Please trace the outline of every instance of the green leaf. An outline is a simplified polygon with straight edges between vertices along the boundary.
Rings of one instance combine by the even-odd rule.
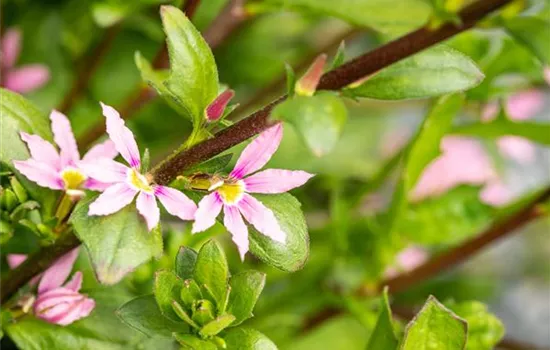
[[[385,290],[382,299],[382,308],[380,311],[376,325],[371,335],[367,346],[367,350],[372,350],[383,349],[388,350],[397,349],[398,341],[393,330],[391,311],[388,298],[387,290]]]
[[[194,280],[201,286],[206,285],[213,295],[218,306],[223,304],[226,297],[229,274],[227,262],[224,252],[220,245],[215,240],[210,240],[204,244],[199,252],[195,266],[194,273]]]
[[[200,288],[195,281],[196,280],[188,279],[184,281],[181,292],[181,300],[187,305],[185,306],[191,307],[193,301],[197,300],[202,299],[202,293]]]
[[[13,167],[12,160],[25,160],[31,157],[25,144],[21,139],[19,134],[21,131],[40,136],[48,142],[52,142],[52,135],[49,124],[49,119],[32,104],[22,96],[11,91],[0,88],[0,113],[2,120],[2,125],[0,133],[3,145],[9,145],[9,147],[4,146],[0,147],[0,162],[4,163],[16,174],[17,178],[29,193],[32,198],[40,202],[47,213],[53,206],[56,199],[56,192],[39,186],[22,175]]]
[[[155,299],[162,314],[169,319],[175,322],[180,322],[181,320],[172,307],[172,301],[176,301],[179,300],[183,286],[183,280],[171,271],[162,270],[157,272],[155,276],[154,293]]]
[[[286,349],[291,350],[329,349],[362,350],[366,348],[369,334],[367,329],[355,318],[349,315],[344,315],[332,318],[294,340]]]
[[[466,343],[468,323],[446,308],[432,296],[430,296],[420,312],[415,317],[407,326],[401,346],[401,350],[464,350]]]
[[[106,216],[92,216],[88,215],[89,204],[96,199],[97,195],[90,195],[79,202],[71,216],[70,220],[78,237],[86,247],[91,259],[93,267],[99,281],[104,284],[113,284],[118,282],[127,274],[140,265],[162,254],[162,236],[159,226],[149,232],[146,225],[132,203],[114,214]]]
[[[457,303],[451,302],[445,304],[459,316],[466,320],[468,324],[468,337],[466,347],[467,350],[488,350],[492,349],[497,345],[504,335],[505,331],[504,326],[498,318],[489,312],[486,305],[480,302],[474,301],[468,301]]]
[[[346,93],[356,97],[364,97],[385,100],[399,100],[404,99],[427,98],[467,90],[478,85],[483,80],[484,75],[470,58],[460,52],[448,47],[441,45],[417,54],[394,64],[369,77],[357,87],[346,89]]]
[[[217,350],[216,345],[211,342],[199,339],[195,336],[190,334],[174,333],[173,336],[182,346],[183,349],[198,350]]]
[[[490,139],[497,139],[503,136],[518,136],[546,146],[550,146],[550,124],[527,122],[515,122],[506,118],[497,118],[488,123],[476,123],[463,125],[453,128],[452,132],[453,134],[473,136]]]
[[[296,76],[293,68],[290,64],[286,63],[285,64],[286,81],[287,95],[292,96],[294,96],[295,92]]]
[[[263,334],[256,330],[250,328],[241,327],[228,330],[224,337],[224,339],[227,345],[227,349],[236,350],[277,350],[277,346],[267,337]]]
[[[271,117],[276,120],[282,120],[289,123],[294,126],[306,144],[312,151],[315,155],[320,156],[325,154],[332,150],[338,140],[347,119],[347,110],[341,98],[329,92],[321,92],[313,96],[309,97],[303,96],[296,96],[285,101],[276,107],[272,112]]]
[[[539,58],[544,65],[550,65],[550,21],[549,21],[534,17],[515,17],[513,18],[504,20],[504,25],[509,34],[532,51],[533,54]]]
[[[176,257],[175,269],[176,273],[180,278],[184,280],[192,278],[195,265],[197,258],[197,253],[192,249],[184,246],[180,247],[180,248]]]
[[[184,171],[182,175],[191,175],[197,173],[213,174],[224,169],[228,165],[232,158],[232,154],[226,154],[211,159],[207,161],[192,167]]]
[[[149,336],[160,335],[171,336],[172,333],[176,331],[181,331],[187,327],[183,322],[175,322],[163,316],[155,299],[154,295],[146,295],[131,300],[120,307],[116,312],[117,316],[125,323],[131,327]]]
[[[293,272],[302,268],[306,262],[309,254],[309,237],[304,216],[301,209],[301,205],[299,201],[291,195],[287,193],[282,194],[266,195],[255,194],[254,197],[260,201],[268,208],[272,210],[281,228],[286,234],[286,241],[284,244],[275,241],[260,233],[250,226],[249,227],[250,250],[254,255],[267,264],[275,267],[284,271]]]
[[[202,336],[207,337],[216,335],[230,325],[235,321],[235,316],[230,314],[225,314],[218,317],[212,321],[203,326],[199,332]]]
[[[195,125],[200,125],[204,119],[204,109],[217,97],[219,89],[218,84],[218,74],[216,64],[212,53],[208,45],[204,40],[201,35],[182,11],[172,6],[161,6],[161,13],[164,29],[167,35],[167,41],[171,65],[169,78],[164,83],[178,101],[180,105],[184,107]]]
[[[233,326],[237,325],[241,323],[245,320],[253,316],[252,311],[265,285],[266,276],[264,273],[256,271],[246,271],[233,275],[230,279],[231,292],[228,305],[228,312],[236,317]]]
[[[340,44],[331,64],[329,70],[333,70],[337,68],[342,65],[345,61],[345,43],[343,40]]]

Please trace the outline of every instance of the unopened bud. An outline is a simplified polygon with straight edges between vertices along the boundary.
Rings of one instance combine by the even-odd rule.
[[[198,300],[193,303],[193,312],[192,317],[193,321],[194,321],[200,325],[204,325],[213,320],[214,318],[214,313],[215,307],[211,301],[205,299],[201,299],[203,300]]]
[[[206,109],[205,112],[205,116],[208,122],[213,122],[219,120],[223,115],[225,109],[230,100],[234,97],[235,93],[233,90],[228,89],[223,92],[214,99]]]
[[[323,75],[324,68],[327,58],[327,54],[320,54],[315,60],[305,73],[296,84],[295,89],[295,93],[299,95],[306,96],[312,96],[316,90],[322,75]]]

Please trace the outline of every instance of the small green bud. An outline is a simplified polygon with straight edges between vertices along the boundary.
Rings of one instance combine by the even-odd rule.
[[[198,300],[193,303],[192,310],[193,308],[192,317],[193,320],[200,325],[204,325],[208,323],[214,319],[214,315],[215,307],[209,300],[201,299],[203,300]]]
[[[225,349],[227,348],[227,344],[226,344],[225,340],[217,336],[215,336],[211,338],[210,341],[215,344],[218,348]]]
[[[11,176],[10,179],[11,188],[17,197],[20,203],[23,203],[27,201],[28,197],[28,195],[26,191],[19,181],[17,179],[15,176]]]
[[[14,192],[10,189],[9,188],[5,188],[2,192],[2,196],[0,202],[2,208],[8,211],[10,211],[14,209],[19,203],[17,197]]]

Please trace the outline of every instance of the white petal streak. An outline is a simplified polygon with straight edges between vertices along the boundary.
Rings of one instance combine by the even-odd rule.
[[[242,218],[236,206],[229,206],[225,205],[224,208],[224,225],[228,230],[231,233],[233,242],[236,244],[242,261],[244,261],[245,254],[249,251],[249,244],[248,231],[247,227]]]
[[[247,192],[256,193],[265,193],[269,194],[282,193],[286,192],[292,189],[303,185],[314,175],[303,171],[297,171],[274,169],[268,169],[252,175],[244,179],[245,186]]]
[[[62,164],[62,166],[70,165],[80,160],[77,144],[68,118],[63,114],[55,110],[50,113],[51,124],[55,142],[59,146]]]
[[[106,118],[106,130],[110,138],[115,144],[116,148],[123,158],[129,163],[131,167],[138,168],[140,167],[140,156],[138,147],[133,134],[129,128],[125,126],[124,120],[120,116],[120,115],[113,107],[100,103],[102,107],[103,113]]]

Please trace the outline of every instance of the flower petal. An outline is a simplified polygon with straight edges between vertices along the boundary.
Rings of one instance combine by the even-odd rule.
[[[76,259],[78,257],[79,249],[75,248],[54,262],[54,264],[47,269],[44,273],[39,283],[38,288],[38,293],[41,294],[59,287],[63,284],[69,275]]]
[[[198,207],[194,215],[195,221],[193,225],[192,232],[193,233],[201,232],[209,228],[215,224],[216,217],[218,216],[222,208],[223,203],[221,199],[217,193],[213,192],[206,196],[199,202]]]
[[[516,136],[504,136],[498,139],[497,142],[500,152],[512,159],[522,164],[534,163],[536,159],[536,149],[535,145],[526,139]]]
[[[228,230],[231,233],[233,242],[237,245],[241,259],[244,261],[245,254],[248,252],[249,248],[248,230],[246,225],[243,220],[236,206],[230,206],[226,205],[224,208],[224,225]]]
[[[45,187],[56,190],[60,190],[64,189],[64,184],[58,173],[48,164],[36,161],[32,158],[24,161],[20,161],[14,160],[13,163],[16,169],[22,174],[30,180],[36,183],[40,186]]]
[[[106,189],[94,202],[90,204],[88,213],[91,215],[106,215],[114,213],[131,203],[137,192],[137,191],[125,183],[117,183]]]
[[[513,196],[509,188],[506,187],[501,181],[495,180],[484,187],[480,193],[480,198],[482,202],[489,205],[497,207],[502,206],[509,204],[513,197]]]
[[[78,163],[78,167],[89,177],[103,183],[113,183],[122,182],[126,181],[128,172],[130,170],[127,166],[123,164],[110,159],[102,158],[91,161],[82,161]]]
[[[15,64],[19,55],[21,47],[21,31],[15,28],[9,28],[2,37],[1,44],[2,59],[1,66],[5,69],[13,67]]]
[[[25,254],[8,254],[6,258],[8,265],[10,269],[14,269],[17,267],[27,259],[27,255]]]
[[[5,73],[4,80],[4,86],[8,89],[20,93],[24,93],[32,91],[41,87],[50,79],[50,74],[48,69],[46,66],[38,64],[33,64],[31,65],[26,65],[16,69],[13,69]]]
[[[246,191],[253,193],[268,193],[270,194],[287,192],[292,189],[303,185],[314,175],[303,171],[296,171],[276,169],[269,169],[257,173],[243,179]]]
[[[92,178],[89,178],[85,180],[85,182],[81,185],[83,189],[84,188],[89,190],[102,192],[112,185],[112,183],[106,183],[98,181]]]
[[[82,285],[83,276],[81,271],[77,271],[73,276],[70,281],[67,282],[63,287],[78,293]]]
[[[195,213],[197,209],[197,205],[183,193],[175,189],[169,187],[156,185],[158,186],[154,186],[154,191],[155,195],[160,201],[166,210],[170,214],[178,217],[183,220],[193,220]]]
[[[237,205],[244,218],[256,228],[260,232],[276,241],[283,243],[286,241],[286,233],[282,231],[276,218],[273,212],[262,204],[262,203],[250,195],[244,194],[243,198],[239,201]]]
[[[95,301],[82,295],[82,299],[78,302],[73,304],[63,313],[51,318],[49,322],[57,324],[62,326],[66,326],[80,319],[87,317],[95,307]]]
[[[160,211],[156,202],[155,195],[151,194],[141,191],[138,196],[136,203],[136,206],[140,214],[144,217],[147,224],[148,230],[150,231],[158,225],[160,218]]]
[[[124,120],[120,116],[120,114],[112,107],[101,103],[103,114],[106,118],[106,130],[110,138],[114,143],[116,148],[123,158],[129,163],[131,167],[138,168],[140,167],[140,156],[138,147],[133,134],[129,128],[125,126]]]
[[[61,287],[45,293],[39,296],[34,305],[34,312],[36,316],[50,323],[61,325],[67,325],[77,320],[89,315],[95,306],[94,300],[88,298],[84,295],[74,292],[66,288]]]
[[[56,150],[54,146],[37,135],[33,135],[22,132],[20,134],[22,140],[26,143],[32,158],[38,161],[45,163],[50,164],[52,168],[59,171],[61,166],[60,161],[60,157]]]
[[[534,89],[520,92],[510,96],[506,103],[506,109],[511,119],[515,121],[527,120],[539,113],[543,109],[545,96],[542,91]]]
[[[260,169],[268,162],[279,146],[283,133],[282,124],[280,123],[263,132],[244,149],[239,158],[230,176],[241,180],[243,177]]]
[[[62,166],[75,165],[80,160],[80,156],[74,135],[68,118],[63,114],[55,110],[53,110],[50,115],[51,122],[55,143],[59,146]]]
[[[113,141],[109,139],[102,143],[97,144],[90,148],[81,160],[85,161],[91,161],[103,158],[114,159],[118,154],[118,152]]]

